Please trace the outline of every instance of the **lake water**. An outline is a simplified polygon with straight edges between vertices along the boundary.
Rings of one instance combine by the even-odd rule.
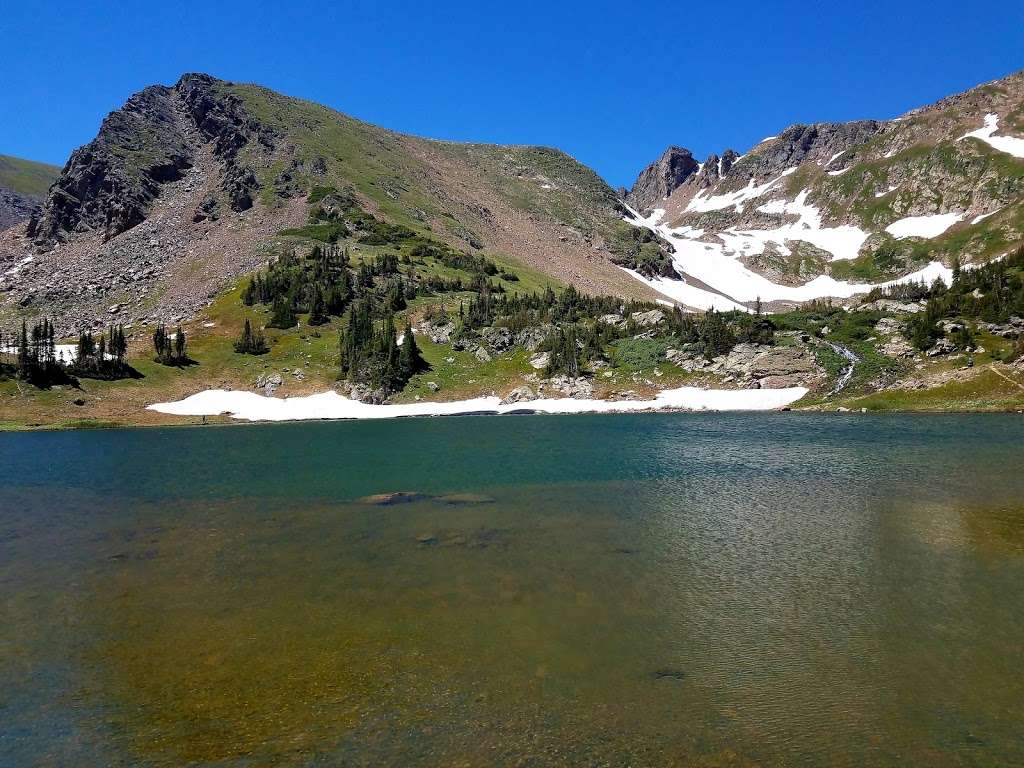
[[[785,413],[462,418],[0,435],[0,762],[1,766],[451,766],[456,765],[987,766],[1024,764],[1024,419],[1015,415],[889,416]],[[422,494],[408,503],[380,505],[359,498],[398,490]]]

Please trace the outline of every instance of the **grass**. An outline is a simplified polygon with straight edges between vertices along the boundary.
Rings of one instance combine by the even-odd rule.
[[[1016,384],[1024,385],[1024,377],[1020,373],[1007,370],[1000,376],[993,367],[986,367],[964,381],[952,381],[940,386],[924,390],[887,390],[863,396],[838,400],[831,405],[858,409],[865,408],[870,411],[928,411],[937,412],[960,411],[1019,411],[1024,409],[1024,390]]]
[[[5,187],[23,195],[39,198],[45,197],[50,186],[61,172],[61,168],[57,166],[4,155],[0,155],[0,187]]]

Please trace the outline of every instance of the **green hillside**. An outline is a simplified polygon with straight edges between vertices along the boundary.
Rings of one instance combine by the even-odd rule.
[[[39,198],[44,198],[50,186],[60,173],[61,168],[53,165],[23,159],[5,155],[0,155],[0,187],[5,187],[23,195]]]

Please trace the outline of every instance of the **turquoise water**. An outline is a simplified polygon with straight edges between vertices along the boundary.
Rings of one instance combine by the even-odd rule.
[[[1024,419],[1011,415],[851,416],[788,413],[493,417],[0,435],[0,766],[511,765],[687,765],[984,766],[1024,764]],[[381,505],[366,496],[401,491],[419,494],[406,504]]]

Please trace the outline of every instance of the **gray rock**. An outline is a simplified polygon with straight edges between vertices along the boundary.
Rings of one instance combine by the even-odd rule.
[[[499,354],[508,350],[513,344],[513,335],[510,329],[503,327],[486,327],[480,330],[480,335],[483,343],[493,352]]]
[[[656,309],[645,312],[639,312],[631,314],[631,319],[641,327],[649,327],[654,326],[662,322],[665,318],[665,313]]]
[[[951,353],[957,350],[955,346],[950,340],[944,338],[940,338],[931,349],[927,350],[927,355],[932,357]]]
[[[450,321],[438,324],[426,321],[421,324],[420,330],[435,344],[446,344],[450,342],[452,335],[456,329],[455,323]]]
[[[501,400],[502,404],[510,404],[534,400],[536,399],[536,395],[530,387],[524,385],[512,390],[506,397]]]
[[[697,173],[699,164],[688,149],[674,146],[670,146],[659,159],[642,171],[633,186],[628,197],[630,204],[642,211],[655,207],[658,202],[666,198],[676,189]]]
[[[277,373],[260,375],[255,382],[255,388],[263,390],[266,396],[273,396],[275,392],[283,383],[283,379],[281,375]]]
[[[593,396],[593,386],[590,380],[585,377],[571,377],[564,375],[561,375],[550,378],[544,382],[547,388],[551,389],[560,394],[567,397],[579,399],[591,399]]]

